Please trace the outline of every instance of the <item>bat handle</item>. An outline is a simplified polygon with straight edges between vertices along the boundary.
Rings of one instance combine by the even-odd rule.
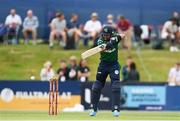
[[[101,50],[102,49],[105,49],[106,45],[107,44],[104,44],[100,45]]]

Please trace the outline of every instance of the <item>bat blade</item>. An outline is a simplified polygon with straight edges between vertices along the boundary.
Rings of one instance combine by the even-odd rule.
[[[102,51],[102,45],[99,45],[99,46],[92,48],[86,51],[81,54],[82,59],[85,59],[89,57]]]

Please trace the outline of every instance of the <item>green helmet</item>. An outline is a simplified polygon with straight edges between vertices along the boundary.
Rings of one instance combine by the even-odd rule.
[[[113,29],[111,26],[104,26],[102,30],[102,35],[110,35],[111,36],[114,30]]]
[[[110,26],[104,26],[101,33],[102,38],[106,40],[109,40],[112,36],[114,32],[114,28],[113,28]]]

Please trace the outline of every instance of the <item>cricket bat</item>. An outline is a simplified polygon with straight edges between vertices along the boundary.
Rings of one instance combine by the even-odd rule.
[[[107,44],[103,44],[101,45],[100,45],[96,47],[90,49],[86,51],[81,54],[82,59],[85,59],[89,57],[102,51],[104,46]]]

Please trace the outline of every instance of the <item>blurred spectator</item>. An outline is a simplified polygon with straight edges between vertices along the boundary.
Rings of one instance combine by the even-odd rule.
[[[36,44],[37,34],[37,28],[39,25],[38,18],[37,17],[33,15],[33,11],[32,10],[28,10],[27,12],[27,16],[24,20],[23,25],[23,32],[25,40],[25,44],[28,44],[29,40],[28,34],[29,35],[31,32],[32,34],[33,42],[34,46]]]
[[[128,76],[128,71],[130,70],[128,70],[130,67],[131,63],[133,63],[133,60],[131,56],[128,56],[126,62],[126,66],[125,64],[122,68],[122,77],[123,77],[122,81],[125,82],[127,80]]]
[[[125,38],[122,42],[122,45],[124,49],[131,49],[132,45],[132,41],[133,29],[132,24],[128,21],[130,20],[128,20],[123,16],[118,16],[117,28],[119,33],[121,33],[125,34],[126,37]]]
[[[135,46],[138,44],[142,45],[140,44],[142,43],[141,39],[141,35],[143,32],[143,30],[142,30],[140,25],[134,25],[133,29],[134,27],[133,31],[134,29],[134,40],[135,44],[134,42]]]
[[[139,82],[140,81],[140,77],[139,73],[136,69],[136,66],[134,62],[132,62],[128,68],[127,78],[128,79],[124,81],[129,82]]]
[[[166,21],[162,29],[161,36],[162,39],[166,39],[171,41],[170,51],[172,52],[177,51],[179,51],[177,47],[178,39],[178,32],[177,19],[176,18],[172,18],[171,20]]]
[[[180,16],[178,12],[176,11],[174,11],[172,17],[172,18],[176,19],[176,23],[178,27],[180,23],[179,24],[180,20]]]
[[[102,28],[102,24],[101,23],[98,19],[98,14],[95,12],[94,11],[91,15],[91,20],[88,20],[85,24],[84,29],[85,33],[87,36],[88,37],[92,38],[92,39],[95,44],[95,41]],[[87,46],[88,44],[88,39],[85,39],[84,45]]]
[[[78,69],[77,62],[77,58],[75,56],[71,56],[69,62],[70,66],[69,64],[68,71],[68,79],[71,80],[78,80],[78,71],[77,73]]]
[[[150,44],[150,43],[154,36],[155,37],[156,36],[155,33],[152,32],[153,28],[153,26],[143,24],[143,25],[140,26],[140,27],[142,30],[141,36],[141,40],[142,40],[144,44]]]
[[[6,42],[3,40],[5,40],[5,36],[7,32],[7,27],[2,23],[0,23],[0,43]]]
[[[79,65],[78,72],[78,77],[81,82],[85,82],[89,80],[88,79],[90,75],[90,70],[88,66],[87,65],[87,61],[85,60],[81,60]]]
[[[68,70],[67,65],[65,60],[61,60],[59,66],[60,66],[58,70],[57,71],[58,77],[59,75],[59,80],[63,82],[67,80],[68,80]]]
[[[72,49],[71,48],[73,49],[76,48],[76,47],[78,43],[81,32],[79,29],[79,25],[80,26],[78,22],[78,15],[76,14],[72,14],[71,17],[70,21],[68,21],[67,26],[68,35],[67,46],[73,46],[68,48]]]
[[[175,86],[176,85],[180,86],[180,63],[176,63],[175,66],[170,69],[168,77],[168,84],[171,86]]]
[[[134,37],[136,43],[134,44],[138,44],[142,46],[144,44],[149,44],[150,42],[151,37],[150,39],[151,31],[151,30],[150,26],[143,24],[145,25],[135,25],[133,31],[134,29],[134,35],[135,39]]]
[[[150,39],[151,31],[151,27],[147,25],[141,25],[140,28],[142,29],[141,38],[145,44],[149,44],[151,40],[150,41],[151,37]]]
[[[55,75],[54,71],[52,67],[52,63],[50,61],[46,61],[44,64],[44,67],[42,68],[40,73],[41,81],[48,81]]]
[[[64,48],[66,45],[67,38],[66,31],[66,21],[64,17],[64,14],[62,12],[58,12],[57,14],[56,12],[56,18],[53,19],[50,25],[51,30],[49,38],[49,47],[52,48],[53,46],[53,45],[55,38],[61,37],[62,38],[62,42],[61,40],[60,43]]]
[[[17,14],[16,15],[16,10],[15,9],[11,9],[10,11],[10,15],[7,16],[5,22],[6,27],[7,25],[8,38],[8,42],[10,38],[10,42],[13,44],[17,44],[18,42],[18,34],[20,27],[20,26],[22,23],[21,17]]]
[[[107,26],[105,25],[109,26],[114,27],[112,28],[116,29],[116,23],[114,21],[114,16],[112,14],[108,14],[107,17],[107,19],[106,24],[105,22],[103,26]]]

